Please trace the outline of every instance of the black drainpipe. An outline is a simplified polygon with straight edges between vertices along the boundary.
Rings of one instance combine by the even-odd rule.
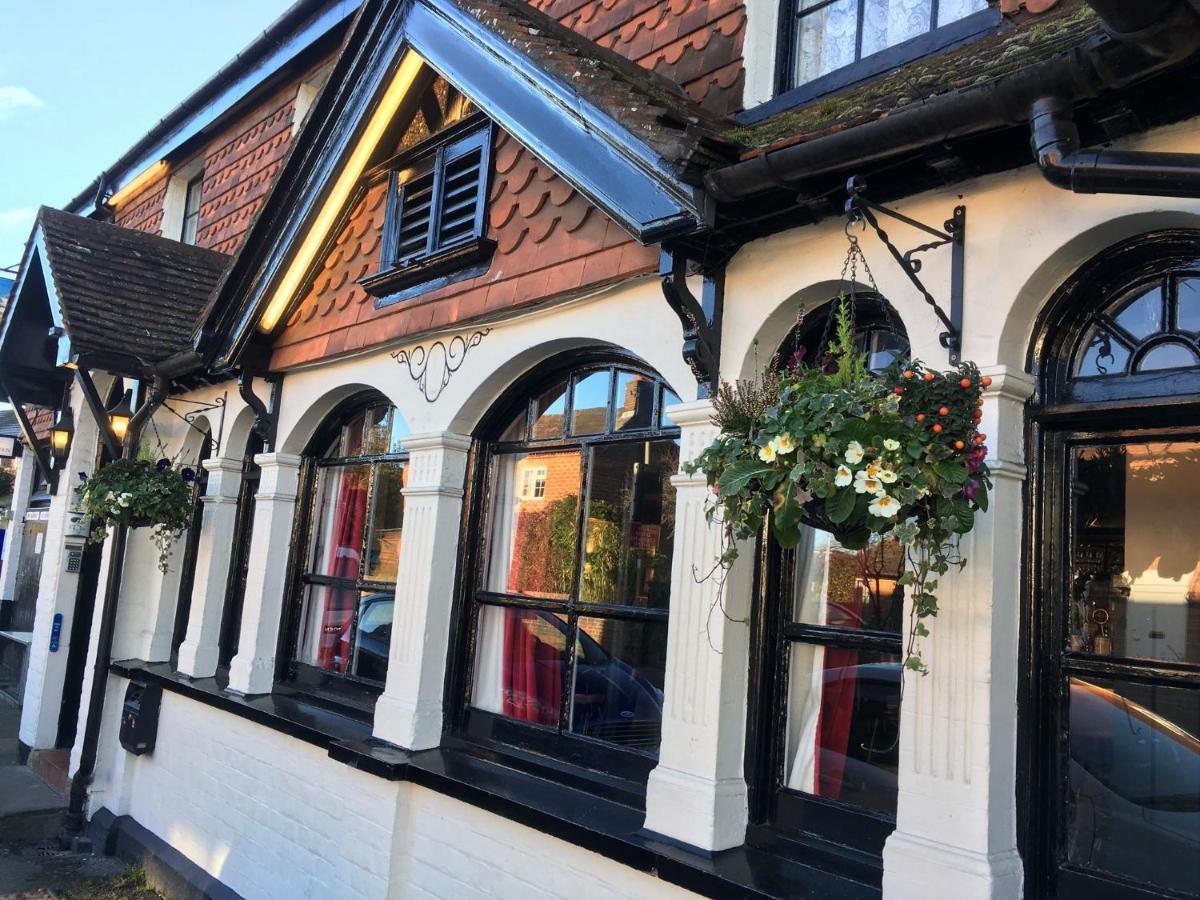
[[[1078,129],[1073,121],[1071,104],[1062,98],[1050,97],[1036,100],[1031,111],[1032,145],[1043,175],[1052,185],[1078,193],[1109,193],[1114,194],[1200,198],[1200,154],[1094,149],[1081,149]]]
[[[72,778],[69,793],[69,803],[59,843],[65,848],[74,845],[85,829],[87,794],[94,772],[111,660],[112,641],[122,580],[127,533],[127,527],[119,526],[113,529],[109,567],[107,575],[86,721],[83,735],[79,768]],[[123,445],[123,453],[128,454],[137,444],[142,428],[167,397],[168,382],[162,375],[156,375],[150,395],[133,416],[129,424]],[[100,428],[108,427],[106,422],[99,422]]]
[[[995,129],[1026,123],[1033,103],[1051,95],[1072,103],[1094,98],[1106,91],[1128,86],[1171,68],[1194,54],[1200,43],[1200,15],[1187,0],[1141,0],[1137,5],[1125,0],[1087,0],[1113,37],[1102,37],[1071,52],[1013,73],[1000,81],[939,95],[879,119],[810,141],[768,151],[705,175],[705,187],[717,202],[730,203],[772,190],[801,190],[806,179],[853,171],[864,165]],[[1146,26],[1146,17],[1126,9],[1132,5],[1141,6],[1155,18]]]

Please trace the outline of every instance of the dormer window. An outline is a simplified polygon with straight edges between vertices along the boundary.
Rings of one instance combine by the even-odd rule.
[[[810,86],[804,93],[814,95],[828,92],[918,58],[980,32],[992,24],[988,0],[782,0],[777,92]]]
[[[180,240],[185,244],[194,245],[197,239],[202,198],[203,171],[187,182],[185,190],[182,228]]]
[[[392,302],[472,274],[490,257],[495,244],[485,238],[487,202],[493,134],[490,123],[444,80],[437,78],[427,90],[397,144],[398,154],[375,171],[388,179],[388,198],[379,272],[359,281],[368,292]]]

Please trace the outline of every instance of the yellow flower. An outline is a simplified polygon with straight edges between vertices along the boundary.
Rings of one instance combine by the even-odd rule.
[[[895,499],[885,494],[876,497],[876,499],[869,505],[868,510],[871,514],[878,517],[889,518],[895,517],[899,511],[901,504]]]
[[[758,457],[761,461],[771,463],[775,461],[776,457],[776,451],[773,442],[759,449]]]
[[[774,447],[777,454],[782,455],[786,455],[793,452],[796,448],[795,440],[790,434],[784,433],[774,438],[771,443]]]

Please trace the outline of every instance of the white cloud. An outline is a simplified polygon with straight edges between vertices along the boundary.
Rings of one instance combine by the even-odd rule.
[[[0,210],[0,232],[11,230],[26,230],[31,226],[36,214],[36,210],[32,208],[16,208],[8,210]]]
[[[4,120],[20,110],[44,107],[43,101],[29,90],[23,87],[7,85],[0,85],[0,120]]]

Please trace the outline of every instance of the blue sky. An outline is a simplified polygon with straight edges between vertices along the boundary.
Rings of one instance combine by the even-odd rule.
[[[290,5],[290,0],[56,0],[44,3],[0,3],[0,198],[0,269],[18,263],[38,205],[63,206],[185,97],[252,40]]]

